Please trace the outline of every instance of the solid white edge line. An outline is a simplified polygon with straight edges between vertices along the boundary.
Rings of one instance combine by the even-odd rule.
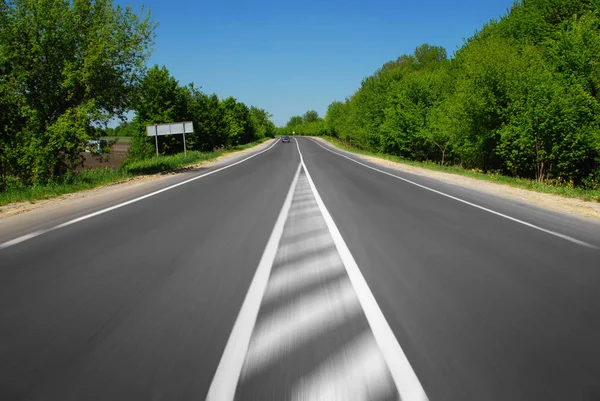
[[[305,164],[297,141],[295,137],[302,166],[319,207],[334,240],[337,249],[343,262],[374,336],[382,352],[400,396],[403,401],[427,401],[428,398],[420,382],[386,320],[369,287],[343,238],[320,196]]]
[[[280,139],[277,139],[272,145],[267,148],[248,157],[236,162],[206,173],[153,192],[118,204],[71,220],[53,227],[36,231],[19,237],[0,244],[0,250],[1,250],[41,235],[82,221],[108,212],[128,205],[167,191],[186,184],[199,179],[213,174],[244,162],[265,152],[271,149],[278,143]]]
[[[279,215],[264,251],[244,301],[238,315],[218,366],[207,396],[206,401],[226,401],[234,399],[237,386],[256,320],[279,244],[290,207],[302,165],[299,164]]]
[[[332,153],[368,168],[386,175],[396,178],[421,188],[435,193],[479,209],[504,218],[557,237],[582,246],[594,249],[599,249],[596,246],[563,234],[552,231],[538,226],[501,213],[448,194],[431,188],[402,177],[393,174],[383,170],[381,170],[358,161],[346,155],[334,151],[319,143],[312,138],[308,138],[322,148]]]

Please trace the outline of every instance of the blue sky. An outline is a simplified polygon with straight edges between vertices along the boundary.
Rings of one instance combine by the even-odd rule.
[[[514,0],[456,0],[338,1],[300,1],[228,0],[224,1],[162,0],[116,0],[120,4],[130,4],[138,11],[143,3],[152,9],[152,18],[159,23],[154,51],[149,63],[167,66],[172,75],[183,84],[193,82],[207,93],[217,93],[221,98],[232,96],[247,104],[262,108],[273,114],[273,122],[283,126],[291,116],[313,109],[323,116],[329,104],[335,100],[344,100],[358,89],[363,78],[370,75],[384,63],[406,53],[412,53],[414,48],[424,43],[444,46],[450,56],[469,37],[487,21],[505,14]]]

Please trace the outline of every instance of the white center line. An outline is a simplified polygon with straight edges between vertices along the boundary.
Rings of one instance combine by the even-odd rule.
[[[371,332],[367,332],[346,346],[337,354],[331,357],[308,376],[300,381],[292,391],[292,401],[365,401],[389,398],[395,391],[386,363]]]
[[[276,270],[271,277],[265,293],[263,302],[268,302],[287,293],[303,288],[309,287],[329,278],[334,277],[345,271],[345,270],[336,252],[334,257],[329,257],[334,260],[328,260],[322,257],[318,259],[319,263],[308,263],[300,269],[296,266],[290,267],[281,267]]]
[[[242,368],[261,303],[284,228],[302,165],[300,164],[297,169],[282,208],[266,246],[247,294],[236,320],[210,387],[206,400],[211,401],[224,401],[233,400]]]
[[[402,177],[393,174],[358,161],[350,157],[327,148],[311,138],[310,139],[317,145],[331,153],[349,160],[355,163],[370,169],[403,181],[432,192],[479,209],[529,227],[540,231],[563,239],[582,246],[594,249],[598,249],[596,246],[563,234],[552,231],[524,221],[518,219],[493,210],[473,203],[437,190],[431,188]]]
[[[360,314],[361,308],[354,289],[346,277],[316,291],[297,298],[292,303],[278,309],[270,315],[261,320],[259,325],[255,328],[247,354],[243,374],[244,379],[260,370],[273,361],[281,359],[286,355],[320,334],[332,330],[351,318]]]
[[[398,391],[403,401],[426,401],[428,398],[420,382],[392,331],[350,251],[318,192],[305,163],[297,139],[296,142],[300,156],[302,166],[321,212],[330,231],[354,289],[368,321],[376,341],[384,357]]]

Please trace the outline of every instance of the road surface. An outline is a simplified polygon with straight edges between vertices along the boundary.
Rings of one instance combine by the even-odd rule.
[[[0,225],[0,400],[345,400],[598,400],[600,396],[600,229],[597,224],[371,164],[305,137],[288,143],[274,145],[206,170],[178,176],[143,193],[129,193],[104,204],[94,204],[33,222],[24,215],[8,218]]]

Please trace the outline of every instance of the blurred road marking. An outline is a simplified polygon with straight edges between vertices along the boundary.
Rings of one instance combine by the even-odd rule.
[[[242,368],[263,296],[277,251],[280,239],[283,233],[284,227],[291,204],[295,189],[302,166],[300,164],[297,169],[277,220],[268,241],[248,291],[234,325],[209,390],[206,400],[215,401],[222,401],[233,400]]]
[[[272,273],[265,293],[263,302],[267,302],[277,298],[286,293],[310,286],[316,284],[325,279],[334,277],[340,273],[345,271],[341,262],[338,257],[338,263],[332,263],[326,260],[324,262],[325,257],[319,257],[318,260],[322,263],[308,263],[304,266],[300,268],[293,266],[287,266],[278,268]],[[335,256],[339,256],[336,251]]]
[[[345,277],[342,281],[337,281],[313,293],[299,297],[290,303],[286,303],[270,315],[261,318],[253,333],[242,375],[245,379],[260,370],[274,360],[278,360],[320,334],[332,330],[350,318],[361,313],[361,308],[353,287]]]
[[[298,141],[295,137],[296,142],[303,168],[318,205],[325,221],[330,231],[347,272],[358,297],[377,343],[382,352],[402,400],[407,401],[426,401],[428,398],[409,362],[393,333],[352,255],[337,227],[320,196],[312,179],[309,171],[305,165]]]
[[[380,169],[373,167],[340,153],[327,148],[311,138],[311,140],[322,148],[330,152],[367,168],[395,178],[411,184],[421,188],[435,193],[457,201],[515,222],[568,241],[582,246],[594,249],[599,249],[596,246],[563,234],[552,231],[524,221],[518,219],[479,205],[428,187],[405,178],[401,177]]]
[[[395,391],[394,384],[380,350],[370,330],[346,346],[337,354],[327,360],[307,377],[303,378],[292,390],[292,401],[365,401],[383,399],[388,399]]]
[[[280,139],[277,139],[272,145],[265,149],[239,161],[200,175],[156,191],[150,193],[118,204],[71,220],[47,229],[39,230],[0,244],[0,250],[15,245],[33,238],[58,229],[63,228],[82,221],[111,211],[131,204],[159,194],[189,183],[204,177],[214,174],[249,160],[271,149],[278,143]]]

